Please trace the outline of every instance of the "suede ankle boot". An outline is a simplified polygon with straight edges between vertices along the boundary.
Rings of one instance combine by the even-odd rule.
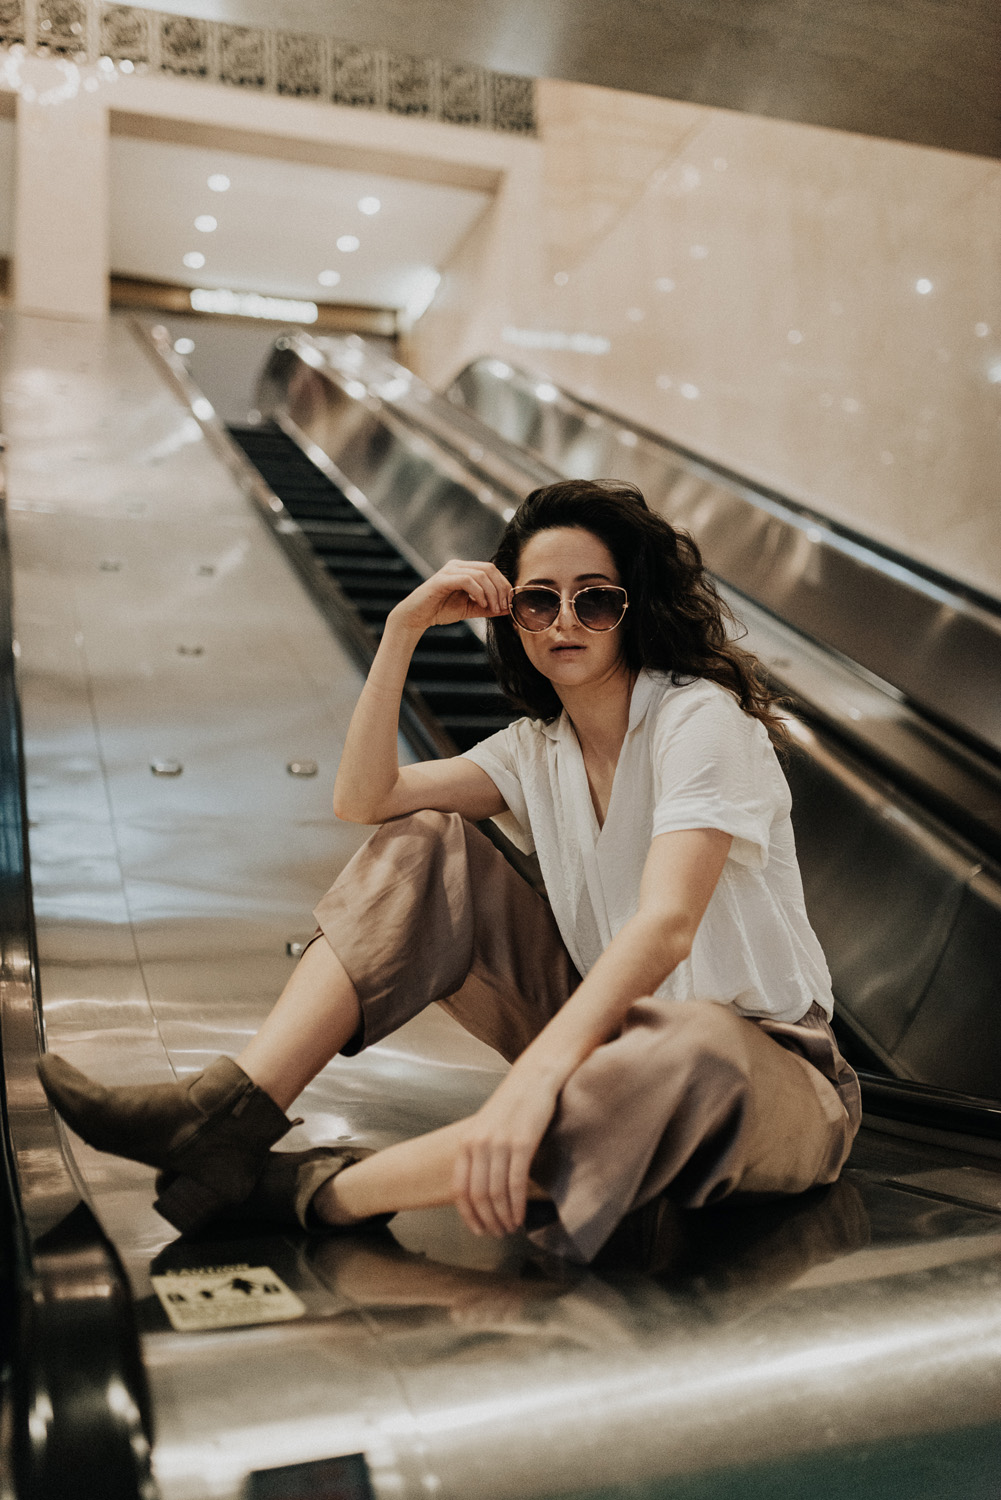
[[[163,1169],[169,1176],[156,1207],[177,1228],[190,1232],[249,1195],[262,1171],[269,1148],[294,1124],[233,1060],[222,1057],[203,1072],[185,1080],[167,1084],[106,1087],[91,1080],[63,1059],[47,1053],[38,1062],[38,1073],[49,1100],[75,1132],[93,1147]]]
[[[381,1214],[341,1227],[326,1223],[313,1210],[313,1201],[322,1186],[346,1168],[374,1154],[367,1148],[314,1147],[300,1152],[272,1151],[267,1154],[255,1186],[245,1198],[213,1215],[213,1224],[248,1223],[266,1223],[330,1234],[368,1231],[386,1225],[395,1214]],[[159,1196],[154,1205],[162,1213],[163,1196],[171,1187],[169,1173],[160,1173],[156,1183]]]

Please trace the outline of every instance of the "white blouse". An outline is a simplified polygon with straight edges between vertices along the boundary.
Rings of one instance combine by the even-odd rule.
[[[763,724],[743,712],[729,691],[702,678],[678,687],[666,676],[644,670],[633,688],[627,732],[616,769],[604,826],[598,826],[579,743],[566,712],[552,725],[523,718],[464,753],[494,781],[508,808],[495,821],[521,850],[537,853],[555,920],[578,971],[584,976],[614,936],[637,910],[641,875],[652,838],[666,832],[710,827],[734,836],[729,856],[688,956],[656,991],[672,1000],[733,1004],[744,1014],[797,1021],[816,1000],[830,1017],[834,1003],[825,958],[807,917],[791,827],[789,789]]]

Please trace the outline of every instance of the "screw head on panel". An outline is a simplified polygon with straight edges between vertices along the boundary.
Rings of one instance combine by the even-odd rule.
[[[318,772],[318,766],[315,761],[306,759],[296,759],[287,762],[287,771],[289,775],[303,778],[316,776]]]
[[[183,765],[178,761],[165,759],[152,761],[150,768],[153,775],[160,777],[176,777],[183,773]]]

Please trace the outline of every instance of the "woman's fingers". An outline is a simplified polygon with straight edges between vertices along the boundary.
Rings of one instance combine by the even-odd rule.
[[[455,1200],[461,1216],[468,1227],[478,1235],[487,1233],[498,1237],[515,1231],[524,1221],[530,1160],[528,1151],[493,1142],[468,1143],[457,1160],[454,1184]]]
[[[496,1147],[480,1144],[474,1148],[469,1179],[469,1190],[470,1204],[479,1222],[487,1233],[499,1237],[507,1232],[505,1224],[498,1214],[491,1192],[491,1178],[495,1168]]]
[[[452,559],[396,606],[393,614],[413,628],[423,631],[433,625],[455,623],[466,619],[495,617],[510,612],[511,585],[493,564]]]
[[[511,586],[503,576],[492,564],[455,560],[445,565],[428,583],[434,584],[440,580],[441,586],[449,592],[464,592],[477,614],[496,615],[506,613],[509,607]]]

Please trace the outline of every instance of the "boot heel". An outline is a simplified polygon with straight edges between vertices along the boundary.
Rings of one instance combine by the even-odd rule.
[[[162,1186],[153,1205],[157,1212],[182,1233],[194,1232],[205,1225],[223,1209],[228,1206],[226,1200],[221,1194],[190,1177],[176,1175]]]

